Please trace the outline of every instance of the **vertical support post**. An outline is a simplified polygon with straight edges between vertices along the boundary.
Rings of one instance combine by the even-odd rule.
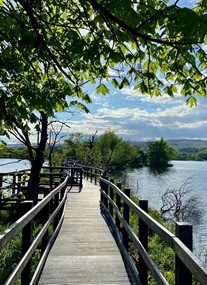
[[[100,180],[100,200],[103,204],[104,202],[104,198],[103,194],[101,190],[103,190],[104,184],[102,180]]]
[[[95,179],[95,185],[97,185],[97,169],[95,167],[95,175],[94,173],[95,177],[94,176]]]
[[[22,256],[26,253],[30,246],[32,242],[32,221],[31,221],[23,228],[22,233]],[[31,260],[30,260],[25,267],[21,274],[21,284],[23,285],[27,285],[30,283],[31,273]],[[30,210],[33,206],[33,202],[31,201],[24,201],[22,202],[21,203],[21,210],[22,214],[24,214]]]
[[[93,172],[92,174],[93,170],[91,166],[90,171],[90,180],[91,184],[93,180]]]
[[[59,203],[59,192],[55,195],[54,200],[54,210],[58,207]],[[59,212],[54,219],[54,230],[55,230],[58,224],[59,220]]]
[[[121,199],[117,192],[116,193],[116,204],[120,212],[121,204]],[[117,214],[116,215],[116,225],[118,230],[120,231],[120,221]],[[121,190],[122,185],[121,182],[117,182],[117,187]]]
[[[49,184],[51,189],[53,189],[53,174],[52,176],[53,170],[51,166],[49,169],[50,173],[49,179],[50,183],[51,184]]]
[[[1,174],[0,177],[0,188],[2,188],[3,184],[3,174]]]
[[[3,187],[3,175],[0,175],[0,189]],[[1,201],[3,197],[2,196],[2,192],[0,191],[0,204],[1,206]]]
[[[106,183],[104,183],[104,189],[103,189],[105,192],[107,196],[108,194],[108,184]],[[104,203],[106,208],[108,209],[108,200],[105,196],[104,202],[105,201]],[[106,180],[108,180],[108,177],[105,177]]]
[[[126,202],[124,201],[123,217],[126,222],[129,223],[129,217],[130,209]],[[123,233],[123,242],[126,249],[128,252],[129,246],[129,237],[127,232],[124,228]],[[127,195],[130,199],[130,189],[124,189],[124,191],[125,195]]]
[[[83,181],[82,183],[83,179],[83,170],[84,169],[80,168],[80,191],[83,186]]]
[[[192,225],[186,222],[177,222],[176,224],[175,233],[178,238],[192,251],[193,243],[193,237],[192,239],[193,233],[193,229]],[[180,259],[176,255],[176,269],[175,284],[178,285],[182,285],[183,283],[191,285],[192,283],[192,275],[191,273]]]
[[[87,170],[86,174],[86,178],[88,181],[89,175],[89,171],[87,167],[87,169],[86,172]]]
[[[17,174],[15,173],[11,176],[13,176],[12,189],[12,194],[14,195],[19,193],[15,193],[17,181],[16,180]]]
[[[17,192],[19,192],[21,188],[21,180],[22,174],[20,173],[18,173],[17,178],[17,190],[18,188]]]
[[[114,191],[113,187],[110,186],[110,190],[109,194],[111,199],[114,200]],[[110,202],[109,207],[109,211],[113,219],[113,206]],[[112,177],[110,180],[111,183],[114,183],[114,179]]]
[[[45,206],[41,212],[42,220],[42,221],[43,226],[48,219],[50,214],[51,209],[50,208],[50,202],[48,202]],[[41,249],[42,255],[47,245],[48,240],[49,236],[49,231],[47,230],[44,235],[42,239]],[[50,192],[50,188],[48,186],[45,190],[45,195],[46,195]]]
[[[147,252],[148,250],[148,227],[139,217],[139,238],[141,243]],[[147,266],[144,261],[140,254],[139,256],[139,268],[138,268],[140,279],[141,280],[143,285],[147,285],[148,283],[148,270]],[[139,207],[147,213],[148,213],[148,201],[146,200],[139,200]]]

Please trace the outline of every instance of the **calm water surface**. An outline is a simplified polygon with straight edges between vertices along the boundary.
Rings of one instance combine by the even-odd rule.
[[[29,161],[25,160],[13,159],[1,159],[0,157],[0,173],[11,172],[17,170],[29,169],[31,167]]]
[[[207,184],[207,162],[187,161],[172,161],[173,167],[169,167],[167,171],[160,174],[151,172],[147,167],[142,168],[133,170],[126,173],[124,179],[129,187],[134,193],[138,198],[147,199],[149,202],[149,206],[159,211],[162,204],[161,201],[161,197],[166,191],[170,187],[178,188],[184,183],[186,179],[191,178],[191,184],[192,190],[191,195],[195,195],[200,201],[200,205],[202,213],[202,218],[193,225],[194,235],[194,243],[195,253],[203,260],[205,259],[204,254],[207,253]]]

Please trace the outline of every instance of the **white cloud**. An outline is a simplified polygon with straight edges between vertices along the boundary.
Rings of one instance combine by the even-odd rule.
[[[123,95],[127,95],[126,98],[126,100],[134,100],[138,99],[142,102],[146,102],[158,104],[165,104],[169,103],[174,104],[179,104],[183,102],[185,102],[186,98],[183,97],[180,93],[181,88],[178,88],[177,94],[176,92],[173,97],[168,96],[170,95],[164,94],[161,96],[151,96],[148,94],[143,95],[140,91],[136,90],[135,91],[133,86],[129,87],[127,87],[122,89],[122,93]]]

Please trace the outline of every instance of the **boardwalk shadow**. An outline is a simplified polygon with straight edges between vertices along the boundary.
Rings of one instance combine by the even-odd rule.
[[[77,186],[69,186],[67,190],[67,192],[74,193],[80,193],[82,191],[83,187]]]

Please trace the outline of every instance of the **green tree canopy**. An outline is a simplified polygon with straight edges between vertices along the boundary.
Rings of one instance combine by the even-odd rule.
[[[137,163],[136,167],[137,166],[139,165],[139,156],[138,149],[128,142],[123,140],[117,136],[114,132],[110,131],[106,132],[97,139],[95,146],[97,153],[100,153],[101,159],[101,167],[110,170],[119,168],[123,168],[131,165]]]
[[[160,140],[153,142],[149,143],[148,151],[147,156],[148,163],[150,167],[157,168],[165,167],[169,166],[169,161],[175,157],[176,155],[176,150],[168,145],[168,144],[162,137]]]
[[[172,97],[180,85],[182,95],[186,96],[187,103],[191,105],[196,104],[196,96],[205,96],[206,90],[206,61],[207,8],[206,1],[202,0],[196,4],[193,9],[179,7],[179,0],[170,5],[167,0],[142,0],[138,1],[126,0],[45,0],[28,1],[24,0],[0,0],[0,104],[1,108],[0,119],[0,135],[13,134],[28,147],[29,155],[34,167],[41,168],[47,137],[48,117],[53,117],[57,111],[63,111],[73,106],[77,106],[88,111],[84,104],[92,101],[83,87],[88,83],[95,83],[97,93],[107,94],[109,90],[104,82],[108,80],[116,87],[120,89],[133,82],[136,90],[156,96],[166,93]],[[35,127],[39,135],[38,146],[33,148],[30,140],[31,126]]]

